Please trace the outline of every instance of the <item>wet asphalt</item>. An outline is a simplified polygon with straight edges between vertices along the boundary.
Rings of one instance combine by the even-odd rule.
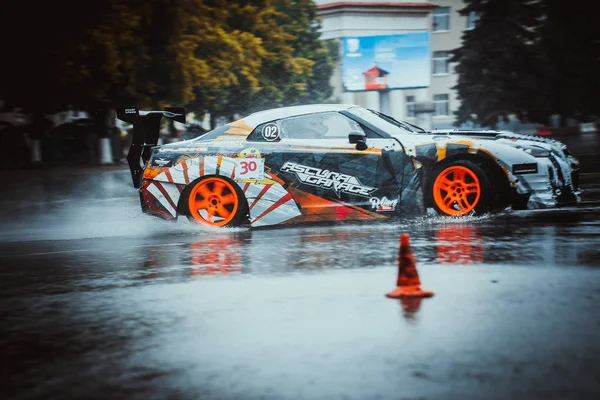
[[[204,230],[181,219],[174,224],[140,214],[138,198],[125,168],[6,172],[0,205],[0,399],[582,399],[600,398],[600,185],[597,178],[585,180],[585,203],[578,207],[548,211],[524,211],[461,219],[418,217],[387,224],[353,224],[253,230],[242,229]],[[434,298],[410,301],[391,300],[384,296],[396,286],[398,236],[409,232],[423,288],[434,291]]]

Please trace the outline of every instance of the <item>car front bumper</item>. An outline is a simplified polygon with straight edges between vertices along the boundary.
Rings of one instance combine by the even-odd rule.
[[[551,208],[578,204],[581,200],[581,192],[579,188],[579,168],[576,159],[565,158],[552,154],[549,157],[537,158],[538,168],[537,173],[529,174],[516,175],[516,181],[515,188],[518,196],[528,196],[527,207],[529,209]]]

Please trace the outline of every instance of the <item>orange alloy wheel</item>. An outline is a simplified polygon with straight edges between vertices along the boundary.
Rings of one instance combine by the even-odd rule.
[[[455,216],[461,216],[467,214],[475,209],[481,196],[481,188],[479,180],[476,174],[468,168],[463,166],[452,166],[443,170],[437,177],[433,185],[433,195],[435,203],[440,211],[448,215]]]
[[[193,187],[188,198],[188,204],[190,216],[197,222],[213,226],[223,226],[228,224],[235,218],[239,205],[239,198],[235,189],[231,183],[221,178],[216,177],[212,177],[201,180]]]

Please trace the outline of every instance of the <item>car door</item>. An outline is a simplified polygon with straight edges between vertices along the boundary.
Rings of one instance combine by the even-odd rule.
[[[272,149],[268,163],[269,167],[285,184],[303,213],[315,213],[317,208],[336,207],[341,204],[358,207],[365,211],[385,214],[397,211],[402,190],[403,165],[407,160],[392,155],[405,155],[399,142],[393,138],[371,137],[367,138],[368,148],[364,150],[357,150],[356,145],[350,143],[348,135],[352,132],[358,132],[367,135],[364,129],[353,120],[337,112],[325,112],[296,116],[270,122],[261,127],[264,131],[263,139],[272,143]]]

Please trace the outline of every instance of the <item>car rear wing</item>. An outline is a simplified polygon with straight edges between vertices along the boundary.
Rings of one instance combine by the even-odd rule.
[[[160,131],[160,124],[162,117],[167,117],[181,123],[186,123],[186,113],[184,108],[180,107],[168,107],[161,111],[141,111],[136,107],[128,107],[126,108],[116,108],[117,118],[122,121],[130,123],[133,125],[132,141],[127,158],[133,182],[134,188],[139,188],[141,183],[141,176],[144,165],[150,157],[152,147],[157,145]]]

